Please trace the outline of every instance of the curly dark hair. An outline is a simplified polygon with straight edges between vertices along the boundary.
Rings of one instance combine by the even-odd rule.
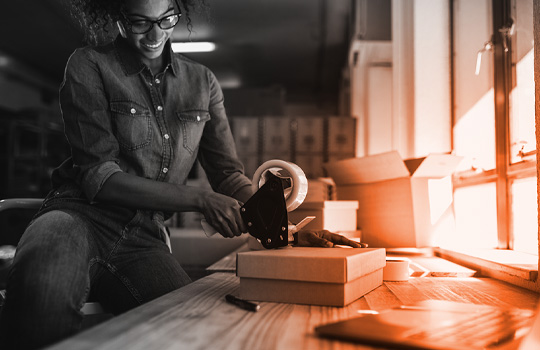
[[[109,41],[116,36],[118,31],[115,24],[120,18],[125,6],[126,0],[70,0],[72,15],[78,20],[84,33],[84,39],[87,43],[97,45]],[[187,21],[187,27],[190,32],[192,31],[192,25],[190,15],[191,10],[198,8],[205,8],[205,0],[173,0],[178,6],[182,6],[182,11]]]

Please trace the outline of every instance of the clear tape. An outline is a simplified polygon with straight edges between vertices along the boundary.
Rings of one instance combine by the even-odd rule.
[[[383,281],[408,281],[410,275],[409,266],[409,259],[405,258],[386,258],[386,265],[383,269]]]
[[[287,211],[290,212],[294,210],[301,205],[306,197],[308,189],[308,182],[305,174],[300,167],[293,163],[276,159],[265,161],[258,169],[257,169],[253,177],[252,188],[255,193],[265,182],[265,173],[269,171],[275,175],[282,178],[290,178],[291,182],[291,188],[285,191],[285,195]]]

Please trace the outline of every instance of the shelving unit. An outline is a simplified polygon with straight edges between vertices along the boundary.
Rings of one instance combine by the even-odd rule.
[[[61,124],[49,120],[38,114],[4,111],[0,111],[0,135],[1,139],[0,150],[0,162],[2,166],[0,172],[0,198],[29,197],[42,197],[50,190],[50,177],[52,170],[62,162],[69,154],[69,148]]]

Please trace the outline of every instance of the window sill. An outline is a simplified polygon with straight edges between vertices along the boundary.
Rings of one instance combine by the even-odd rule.
[[[478,271],[481,275],[496,278],[535,291],[540,292],[538,277],[538,256],[509,250],[481,249],[472,249],[434,248],[435,255],[448,260]]]

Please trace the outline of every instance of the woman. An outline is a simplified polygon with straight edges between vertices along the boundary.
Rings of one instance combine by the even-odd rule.
[[[212,226],[225,237],[233,237],[247,231],[239,213],[241,205],[252,195],[249,179],[244,176],[241,164],[238,160],[225,112],[222,92],[215,77],[207,68],[171,51],[169,38],[181,15],[192,8],[191,0],[182,0],[182,8],[173,0],[79,0],[75,10],[81,10],[91,38],[108,31],[114,21],[120,33],[116,39],[102,46],[90,46],[76,50],[69,59],[60,91],[61,110],[72,156],[52,174],[53,189],[20,241],[9,277],[6,302],[0,320],[0,329],[7,343],[16,348],[34,348],[49,344],[75,333],[80,327],[82,319],[81,308],[89,297],[97,299],[107,311],[118,314],[188,284],[190,279],[168,250],[163,222],[171,213],[181,211],[200,211]],[[300,244],[332,246],[325,238],[341,244],[360,245],[328,232],[302,231],[299,235]],[[186,178],[196,159],[200,161],[214,190],[185,186]]]

